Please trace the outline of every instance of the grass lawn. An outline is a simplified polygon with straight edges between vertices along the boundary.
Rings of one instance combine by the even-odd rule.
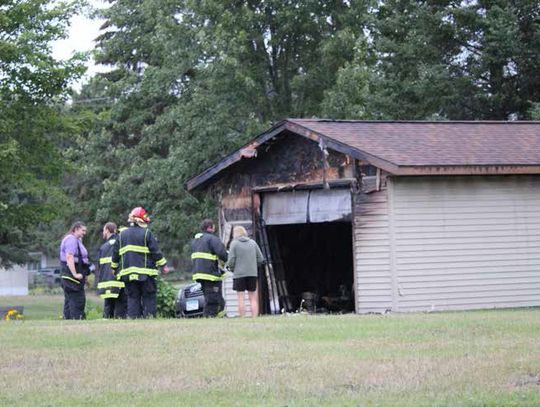
[[[3,349],[0,364],[0,405],[71,406],[75,405],[196,406],[379,406],[540,406],[540,309],[525,309],[450,313],[328,316],[295,315],[246,319],[118,321],[95,320],[91,321],[27,320],[0,323],[0,343]]]
[[[14,296],[4,297],[0,296],[0,306],[24,306],[23,316],[25,320],[60,320],[62,315],[64,297],[61,295],[29,295],[27,296]],[[91,293],[87,293],[87,304],[86,308],[91,317],[96,318],[102,316],[102,306],[103,300],[98,296]]]

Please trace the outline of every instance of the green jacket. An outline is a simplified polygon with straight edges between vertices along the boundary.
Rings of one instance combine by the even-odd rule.
[[[230,269],[234,274],[233,278],[250,277],[257,277],[258,266],[264,263],[264,258],[259,247],[255,241],[247,237],[244,236],[234,240],[231,244],[229,252],[228,265]]]

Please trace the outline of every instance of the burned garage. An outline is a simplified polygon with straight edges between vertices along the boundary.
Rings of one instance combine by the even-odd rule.
[[[268,261],[259,278],[260,310],[268,314],[304,310],[314,313],[326,313],[446,310],[540,305],[540,122],[383,122],[288,119],[278,124],[187,182],[187,187],[193,194],[210,193],[218,199],[220,235],[225,244],[230,243],[233,226],[242,225],[259,244]],[[230,278],[223,283],[228,315],[235,315],[237,306]]]

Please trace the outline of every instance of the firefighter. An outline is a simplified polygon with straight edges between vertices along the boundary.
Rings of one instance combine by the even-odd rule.
[[[227,252],[221,240],[214,234],[215,228],[213,221],[209,219],[205,219],[201,225],[201,233],[197,233],[192,241],[191,246],[192,252],[191,256],[192,262],[193,280],[197,281],[201,283],[205,300],[205,305],[203,313],[204,317],[216,317],[223,302],[221,294],[221,288],[223,276],[223,272],[218,266],[218,259],[227,262]]]
[[[128,219],[129,227],[121,231],[114,245],[111,267],[116,270],[115,274],[118,279],[125,282],[127,298],[127,314],[129,318],[142,318],[155,317],[157,309],[156,298],[157,285],[156,280],[158,266],[162,268],[163,273],[168,273],[167,261],[159,250],[157,240],[147,227],[150,219],[145,209],[141,207],[136,207],[130,213]]]
[[[99,251],[98,282],[97,287],[100,297],[104,299],[104,307],[103,318],[126,318],[127,306],[127,298],[125,292],[125,283],[122,281],[118,281],[111,267],[113,249],[117,238],[117,225],[111,222],[109,222],[104,225],[102,233],[103,239],[107,241],[100,247]]]

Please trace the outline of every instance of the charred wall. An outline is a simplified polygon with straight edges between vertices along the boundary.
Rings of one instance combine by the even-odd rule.
[[[220,177],[213,185],[211,190],[218,198],[222,212],[221,216],[229,222],[253,219],[252,208],[258,208],[259,203],[256,195],[252,203],[252,189],[256,187],[281,186],[317,183],[355,177],[355,167],[354,160],[344,154],[330,150],[324,153],[316,142],[291,133],[285,133],[259,147],[257,151],[257,157],[245,159],[223,171]]]

